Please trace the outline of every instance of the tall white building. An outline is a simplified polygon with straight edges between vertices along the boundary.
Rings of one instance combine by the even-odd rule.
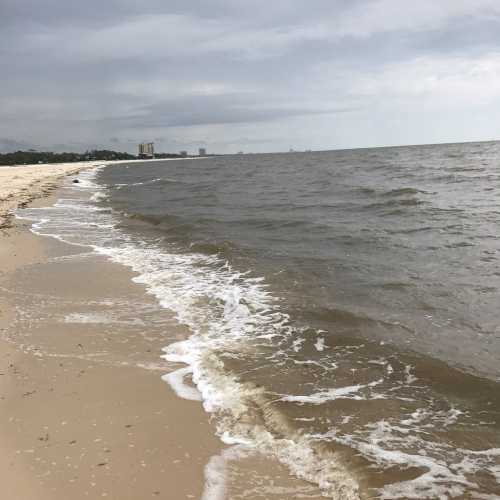
[[[139,144],[138,149],[139,155],[138,153],[139,158],[154,158],[154,144],[155,143],[152,142],[148,143],[143,143]]]

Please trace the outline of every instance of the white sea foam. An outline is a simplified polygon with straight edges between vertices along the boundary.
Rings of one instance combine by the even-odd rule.
[[[64,316],[64,322],[76,324],[109,324],[132,325],[144,325],[144,321],[140,318],[134,317],[125,317],[123,315],[116,315],[111,313],[107,314],[99,312],[89,312],[87,313],[71,313]]]
[[[222,454],[211,457],[204,470],[205,480],[204,490],[202,494],[201,500],[223,500],[226,496],[226,478],[227,474],[226,467],[226,459]]]
[[[113,186],[118,189],[123,189],[124,187],[145,185],[152,184],[153,184],[159,181],[174,182],[178,182],[174,179],[166,178],[157,178],[149,180],[140,182],[128,183],[118,183]]]
[[[293,341],[292,347],[295,352],[299,352],[301,350],[306,339],[302,337],[299,337]]]
[[[324,391],[317,392],[308,396],[306,395],[286,395],[281,398],[284,401],[292,402],[313,404],[315,405],[322,404],[328,401],[333,401],[337,399],[353,399],[358,400],[367,399],[367,396],[358,393],[363,389],[373,387],[383,382],[383,379],[366,384],[361,384],[331,389]]]
[[[182,368],[166,374],[162,376],[162,380],[166,381],[172,388],[176,394],[180,397],[184,399],[197,401],[201,401],[201,395],[197,389],[187,384],[184,379],[188,376],[192,374],[192,370],[190,366]]]
[[[201,500],[223,500],[226,498],[227,482],[227,468],[228,462],[241,459],[247,456],[250,450],[245,445],[236,445],[222,451],[219,455],[215,455],[210,458],[204,470],[205,478],[205,483],[202,495]]]
[[[410,385],[414,383],[414,382],[418,380],[417,377],[416,377],[411,373],[412,367],[411,365],[407,365],[405,368],[406,380],[405,379],[406,384]]]
[[[109,197],[108,196],[107,194],[100,191],[97,192],[91,196],[90,200],[96,202],[104,201],[105,200]]]
[[[70,313],[64,317],[64,321],[68,323],[79,323],[83,324],[87,323],[94,324],[102,324],[113,323],[113,318],[103,314],[97,313]]]
[[[148,363],[136,363],[136,366],[145,370],[152,371],[158,371],[165,372],[165,364],[163,363],[155,363],[152,362]]]
[[[316,349],[318,352],[322,352],[325,348],[325,341],[323,337],[318,337],[315,344],[314,345]]]
[[[420,469],[422,473],[413,479],[392,483],[379,488],[377,498],[386,499],[421,499],[450,498],[468,493],[472,499],[478,487],[477,482],[468,478],[474,474],[487,472],[499,482],[499,478],[495,475],[498,470],[497,460],[500,455],[500,449],[496,448],[477,451],[465,449],[453,449],[448,443],[436,441],[431,446],[424,439],[427,433],[435,429],[433,412],[420,408],[407,418],[395,423],[384,420],[377,421],[364,427],[355,429],[352,434],[343,434],[334,429],[324,434],[310,436],[314,439],[333,441],[357,450],[364,456],[383,468],[399,467]],[[442,458],[447,457],[447,462]]]
[[[338,367],[335,363],[331,363],[330,366],[315,360],[300,360],[292,359],[293,363],[297,365],[308,365],[317,366],[325,370],[334,370]]]

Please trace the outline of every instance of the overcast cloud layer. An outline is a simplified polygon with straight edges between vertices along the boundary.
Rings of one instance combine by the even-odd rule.
[[[323,149],[493,139],[500,138],[500,0],[317,0],[309,2],[294,0],[191,0],[120,0],[72,2],[65,0],[0,0],[0,151],[29,147],[79,151],[92,146],[134,151],[139,140],[155,140],[159,151],[194,150],[203,145],[211,152],[272,151],[294,149]]]

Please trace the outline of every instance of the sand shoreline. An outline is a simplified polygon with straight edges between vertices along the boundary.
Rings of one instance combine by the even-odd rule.
[[[171,319],[166,311],[155,313],[156,328],[146,320],[106,322],[106,315],[117,314],[115,306],[112,311],[105,304],[133,302],[148,311],[158,309],[144,293],[141,286],[132,283],[130,271],[99,256],[90,256],[86,250],[32,234],[28,223],[9,217],[9,212],[53,191],[62,177],[75,174],[91,165],[68,165],[34,177],[29,175],[33,168],[15,167],[25,184],[18,182],[8,199],[8,206],[2,204],[4,227],[0,239],[0,433],[1,440],[0,465],[3,498],[28,500],[96,498],[136,499],[143,498],[201,498],[205,485],[204,470],[207,462],[222,449],[199,402],[180,400],[160,376],[170,370],[160,358],[161,349],[165,344],[164,329],[177,338],[186,334]],[[97,310],[104,320],[80,321],[90,308]],[[37,205],[50,204],[55,200],[55,196],[33,203]]]
[[[19,207],[25,206],[33,200],[44,197],[57,187],[59,180],[66,176],[76,174],[83,169],[90,168],[97,165],[97,162],[80,162],[78,163],[43,165],[7,166],[0,166],[0,228],[4,228],[11,225],[12,217],[12,211]]]
[[[127,160],[92,161],[67,163],[8,166],[0,166],[0,230],[11,225],[13,210],[27,205],[34,200],[45,197],[58,187],[60,181],[65,177],[76,174],[83,170],[104,165],[115,165],[119,164],[176,161],[186,160],[186,158],[173,158],[169,159]],[[204,159],[204,157],[188,159]]]

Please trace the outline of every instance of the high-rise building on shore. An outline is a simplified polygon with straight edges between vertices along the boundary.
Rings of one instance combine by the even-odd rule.
[[[187,151],[183,150],[184,151],[180,151],[180,155],[183,157],[187,157],[188,154]]]
[[[139,144],[138,149],[138,154],[139,158],[149,159],[154,158],[154,144],[155,143],[152,142],[148,143],[143,143]]]
[[[206,149],[204,148],[199,148],[199,156],[206,156],[207,152],[206,154]]]

